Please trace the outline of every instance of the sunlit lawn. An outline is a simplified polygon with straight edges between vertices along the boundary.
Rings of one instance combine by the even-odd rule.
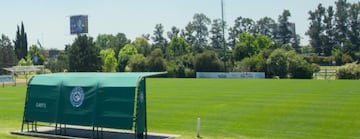
[[[148,101],[149,129],[152,131],[159,131],[180,134],[185,138],[194,138],[196,135],[196,118],[200,117],[202,122],[201,127],[201,135],[205,138],[360,138],[360,92],[359,81],[293,80],[247,80],[225,79],[150,79],[148,82]]]
[[[351,81],[337,80],[326,81],[324,80],[249,80],[227,79],[163,79],[149,78],[147,82],[148,116],[148,128],[150,132],[156,132],[182,135],[180,138],[196,138],[196,118],[201,117],[201,137],[206,138],[305,138],[360,138],[360,92],[359,81],[355,80]],[[23,111],[26,85],[18,85],[17,87],[7,86],[4,88],[0,88],[0,138],[18,138],[19,136],[10,135],[9,131],[20,130]]]

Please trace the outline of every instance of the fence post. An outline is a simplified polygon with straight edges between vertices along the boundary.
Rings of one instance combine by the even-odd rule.
[[[327,80],[327,69],[325,69],[325,80]]]

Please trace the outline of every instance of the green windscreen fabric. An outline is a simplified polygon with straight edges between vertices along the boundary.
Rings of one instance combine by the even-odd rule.
[[[27,100],[25,106],[25,113],[26,120],[31,121],[39,121],[41,118],[41,121],[46,122],[54,122],[56,119],[57,103],[59,99],[60,89],[60,80],[55,77],[46,77],[42,78],[34,78],[31,80],[34,84],[29,85],[27,91]],[[40,84],[39,83],[39,82],[44,82]]]
[[[161,73],[148,73],[63,73],[39,75],[35,75],[29,83],[27,93],[24,117],[24,121],[38,121],[54,123],[88,126],[92,126],[112,128],[123,129],[132,129],[134,125],[134,119],[136,119],[136,112],[137,94],[136,90],[137,90],[140,80],[144,77],[160,74]],[[142,118],[145,113],[141,112]]]
[[[145,79],[141,79],[139,83],[138,92],[138,98],[139,98],[137,102],[137,108],[138,112],[136,114],[136,131],[140,132],[141,133],[145,131],[146,117],[146,96],[145,91],[146,93],[145,82],[146,81]]]
[[[81,125],[88,126],[92,125],[93,120],[93,116],[95,108],[95,97],[97,89],[97,82],[95,78],[89,77],[70,77],[63,79],[63,83],[61,87],[60,102],[58,108],[58,112],[60,116],[58,117],[57,122],[65,124]],[[78,97],[80,98],[74,98],[74,93],[78,92],[84,95]]]
[[[131,87],[114,88],[105,87],[101,87],[103,88],[99,88],[99,91],[97,97],[97,101],[98,107],[96,117],[96,121],[95,125],[101,127],[117,128],[128,129],[132,129],[133,123],[134,114],[135,92],[135,88]],[[131,93],[125,93],[127,92],[133,92]],[[118,93],[116,92],[119,91]]]

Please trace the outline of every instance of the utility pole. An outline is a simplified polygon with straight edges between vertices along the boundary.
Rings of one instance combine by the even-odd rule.
[[[225,29],[224,14],[224,9],[223,0],[221,0],[221,6],[222,22],[222,33],[223,37],[222,35],[223,45],[223,57],[224,67],[224,71],[227,72],[227,68],[226,64],[227,58],[226,49],[225,34]]]

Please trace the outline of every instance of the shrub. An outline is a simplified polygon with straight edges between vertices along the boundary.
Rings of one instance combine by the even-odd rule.
[[[340,67],[337,72],[337,78],[340,79],[359,79],[360,77],[360,68],[358,64],[355,63],[357,62],[352,62],[354,63],[350,63]]]
[[[185,66],[181,64],[178,64],[178,66],[177,64],[174,70],[174,71],[176,75],[176,77],[182,78],[186,76],[185,73]]]
[[[164,59],[163,60],[163,55],[161,49],[158,48],[158,49],[153,50],[149,56],[147,60],[148,70],[153,72],[166,71],[166,63]]]
[[[198,72],[216,72],[221,71],[223,66],[220,60],[217,56],[215,52],[211,51],[206,51],[204,52],[196,55],[195,58],[194,62],[195,66],[195,71]]]
[[[167,77],[176,77],[176,73],[175,68],[176,68],[176,64],[174,60],[169,60],[166,67],[166,71],[168,72]]]
[[[281,78],[287,77],[288,72],[288,68],[289,62],[285,54],[286,54],[287,51],[283,49],[277,49],[273,51],[267,60],[266,65],[267,63],[268,69],[268,74],[272,76],[278,76]]]
[[[292,73],[292,78],[299,79],[312,79],[313,77],[314,69],[313,69],[311,64],[305,64],[301,65],[297,67],[296,68]]]
[[[142,72],[146,71],[146,58],[141,54],[137,54],[132,56],[131,57],[128,63],[128,67],[130,68],[130,71],[135,72]]]
[[[274,50],[266,61],[268,69],[268,74],[272,76],[278,76],[281,78],[289,77],[293,78],[302,79],[311,79],[313,75],[313,71],[314,72],[318,66],[309,64],[304,58],[303,56],[297,53],[293,50],[289,51],[287,51],[283,49],[278,49]]]

